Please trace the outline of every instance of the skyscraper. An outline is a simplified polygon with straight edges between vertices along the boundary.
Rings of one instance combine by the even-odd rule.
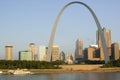
[[[103,28],[102,30],[105,38],[106,44],[106,46],[108,50],[109,56],[111,56],[111,31],[109,29]],[[101,40],[99,32],[97,30],[96,35],[96,42],[99,48],[103,48],[102,47]],[[101,50],[102,50],[103,49],[101,49]]]
[[[39,60],[42,61],[46,61],[47,54],[46,47],[47,46],[40,46],[39,51]]]
[[[12,60],[12,56],[13,54],[12,50],[13,46],[9,44],[5,46],[6,50],[6,60]]]
[[[52,57],[51,55],[52,59],[51,57],[52,61],[54,61],[58,60],[59,48],[59,46],[55,45],[53,45],[52,50]]]
[[[75,56],[75,60],[79,61],[79,60],[83,58],[83,43],[82,39],[77,39],[76,43]]]
[[[32,52],[32,60],[36,60],[37,58],[37,49],[34,43],[30,43],[28,48],[29,49],[27,50]]]
[[[105,39],[107,48],[110,48],[111,46],[111,31],[108,29],[104,28],[102,29]],[[102,47],[100,36],[99,32],[97,30],[96,35],[96,41],[98,45],[99,49],[100,48]]]

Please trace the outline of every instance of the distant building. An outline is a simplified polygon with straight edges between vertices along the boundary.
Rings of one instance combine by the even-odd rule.
[[[99,60],[99,57],[97,57],[96,48],[94,47],[89,47],[88,50],[88,60]],[[99,53],[98,54],[99,56]]]
[[[112,52],[111,58],[112,60],[116,60],[120,58],[119,48],[119,44],[117,43],[113,43],[111,48]]]
[[[51,60],[54,61],[58,60],[59,48],[59,46],[55,45],[53,45],[52,49],[52,53]]]
[[[91,46],[90,47],[85,49],[84,52],[84,59],[86,60],[97,61],[95,60],[102,61],[104,60],[104,58],[103,50],[100,50],[103,48],[98,48],[94,46],[95,47]]]
[[[5,49],[6,52],[6,56],[5,60],[13,60],[12,56],[13,58],[13,51],[12,50],[13,46],[9,44],[5,46],[6,51]]]
[[[101,61],[105,60],[103,49],[104,48],[99,48],[95,51],[100,55],[100,59]]]
[[[107,48],[108,47],[111,47],[111,30],[104,28],[101,30],[103,31],[106,43]],[[98,47],[102,47],[101,42],[100,35],[98,31],[96,33],[96,39],[98,46]]]
[[[73,58],[72,54],[67,54],[66,57],[66,63],[71,64],[75,63],[73,62]]]
[[[106,43],[106,46],[108,50],[109,56],[111,56],[111,30],[104,28],[102,29]],[[99,48],[102,48],[101,39],[99,32],[97,30],[96,35],[96,41],[98,42],[96,42]],[[103,52],[103,54],[104,54],[104,53]]]
[[[76,43],[75,56],[75,61],[78,61],[79,62],[83,60],[83,41],[81,39],[77,39]]]
[[[47,54],[46,47],[47,46],[40,46],[39,51],[39,60],[42,61],[46,61]]]
[[[37,48],[34,43],[30,43],[28,49],[28,51],[32,52],[32,60],[36,60],[37,58]]]
[[[59,60],[64,61],[65,61],[65,53],[62,51],[59,56]]]
[[[20,51],[19,54],[19,60],[24,60],[31,61],[32,59],[32,52],[30,51]]]
[[[88,48],[86,48],[83,50],[84,56],[84,60],[88,60]]]

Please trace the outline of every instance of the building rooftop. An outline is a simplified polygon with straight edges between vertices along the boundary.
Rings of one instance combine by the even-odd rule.
[[[13,47],[11,44],[7,44],[6,47]]]

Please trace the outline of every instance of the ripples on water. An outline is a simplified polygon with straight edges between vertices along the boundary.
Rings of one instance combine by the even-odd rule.
[[[95,73],[97,72],[92,73],[88,72],[89,73],[73,73],[59,74],[44,74],[30,75],[0,75],[0,80],[120,80],[120,72],[115,72],[109,73],[105,72],[107,73],[99,73],[101,72]]]

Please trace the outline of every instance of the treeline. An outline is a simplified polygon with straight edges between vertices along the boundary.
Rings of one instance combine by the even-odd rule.
[[[116,60],[113,60],[109,62],[108,63],[103,65],[102,67],[104,68],[113,67],[120,67],[120,59]]]
[[[52,62],[38,61],[25,61],[15,60],[11,61],[7,60],[0,60],[0,69],[18,69],[16,68],[23,69],[59,69],[60,68],[59,65],[61,63],[57,62]]]
[[[91,60],[87,60],[86,59],[85,64],[105,64],[105,61],[100,61],[96,60],[92,61]]]

